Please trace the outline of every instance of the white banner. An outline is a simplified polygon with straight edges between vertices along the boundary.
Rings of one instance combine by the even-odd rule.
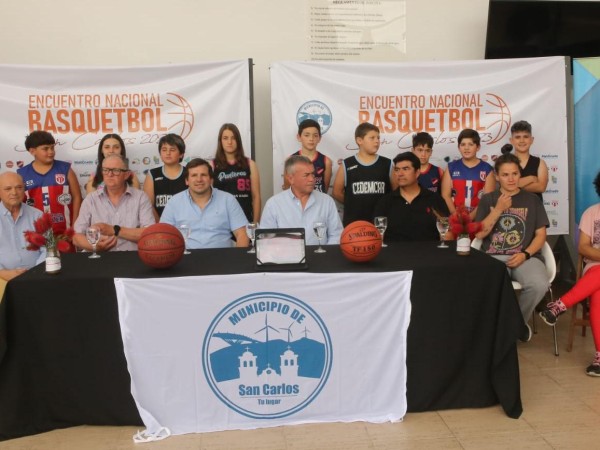
[[[351,421],[385,422],[401,420],[406,412],[406,335],[410,317],[410,291],[412,272],[334,274],[298,273],[269,273],[160,279],[115,279],[125,354],[132,381],[132,393],[149,435],[167,427],[172,434],[266,427],[314,422]]]
[[[216,148],[219,128],[226,122],[236,123],[240,130],[244,146],[250,152],[251,140],[249,60],[239,60],[196,64],[141,67],[60,67],[0,65],[0,152],[2,169],[14,170],[32,161],[24,146],[25,136],[35,130],[47,130],[57,139],[56,159],[70,161],[82,187],[95,171],[99,140],[106,134],[115,132],[123,138],[131,167],[142,183],[147,170],[162,164],[159,157],[158,142],[161,136],[167,133],[181,134],[186,143],[185,162],[194,157],[213,158]]]
[[[530,153],[544,159],[549,169],[549,185],[544,195],[544,203],[550,219],[549,234],[567,234],[569,230],[568,203],[568,169],[565,61],[563,57],[501,60],[398,63],[350,63],[282,62],[271,65],[274,190],[279,191],[282,185],[283,163],[288,156],[300,148],[296,139],[297,125],[307,117],[321,122],[323,137],[318,149],[334,161],[334,175],[341,160],[357,152],[353,131],[360,122],[370,122],[380,127],[382,142],[379,153],[390,158],[412,148],[412,134],[425,130],[434,137],[434,149],[431,162],[445,169],[448,162],[460,157],[457,146],[457,136],[463,128],[474,128],[481,134],[482,144],[478,157],[492,164],[510,137],[510,127],[515,121],[526,120],[532,124],[535,140]]]

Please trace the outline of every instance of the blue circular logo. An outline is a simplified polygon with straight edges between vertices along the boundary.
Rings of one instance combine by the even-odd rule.
[[[317,397],[327,382],[332,364],[332,350],[331,339],[325,325],[319,316],[310,306],[298,299],[285,294],[269,292],[262,292],[248,295],[231,302],[214,318],[205,335],[202,351],[204,373],[210,387],[217,397],[230,408],[244,416],[260,419],[273,419],[289,416],[303,409]]]
[[[330,128],[332,124],[332,113],[329,107],[322,102],[315,100],[311,100],[301,105],[297,112],[297,116],[296,120],[298,125],[303,121],[307,119],[312,119],[319,123],[321,130],[321,134],[324,135]]]

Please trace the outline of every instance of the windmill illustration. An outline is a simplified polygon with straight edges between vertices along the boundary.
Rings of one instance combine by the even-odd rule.
[[[291,339],[292,335],[293,337],[293,332],[292,334],[291,329],[292,325],[293,327],[294,321],[292,321],[289,327],[285,328],[278,328],[281,330],[287,330],[288,334],[288,343],[290,343]]]
[[[305,338],[307,338],[307,334],[311,331],[305,327],[303,331],[305,335]]]
[[[270,329],[278,333],[280,332],[275,328],[269,325],[268,324],[268,315],[265,315],[265,327],[262,328],[255,332],[255,334],[259,333],[264,330],[266,334],[266,339],[265,343],[268,343],[269,341],[269,329]]]

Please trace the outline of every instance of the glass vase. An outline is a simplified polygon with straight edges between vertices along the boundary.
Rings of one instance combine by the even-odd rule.
[[[58,274],[61,270],[61,264],[60,253],[56,247],[48,247],[46,254],[45,267],[46,273],[51,274]]]
[[[471,246],[471,240],[468,234],[460,234],[456,242],[456,250],[458,255],[465,256],[470,255]]]

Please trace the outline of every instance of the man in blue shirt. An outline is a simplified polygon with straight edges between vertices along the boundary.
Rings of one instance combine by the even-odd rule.
[[[24,196],[24,184],[21,176],[12,172],[5,172],[0,175],[0,278],[8,281],[43,261],[45,257],[45,247],[35,251],[26,250],[27,244],[23,235],[24,231],[34,230],[34,221],[42,215],[42,211],[22,203]]]
[[[290,188],[274,196],[268,200],[263,211],[260,228],[293,228],[304,227],[306,232],[306,243],[310,245],[318,245],[318,240],[313,231],[313,224],[318,221],[327,224],[327,235],[326,244],[339,244],[340,236],[343,229],[339,215],[333,199],[326,194],[315,190],[315,172],[313,164],[307,157],[299,155],[292,155],[285,161],[285,175],[289,184]]]
[[[190,227],[190,234],[187,240],[187,249],[230,247],[234,245],[230,234],[235,236],[235,246],[240,247],[247,247],[249,243],[245,228],[247,220],[235,197],[228,193],[212,187],[213,175],[213,169],[207,161],[196,157],[188,163],[185,170],[185,176],[188,189],[173,196],[163,211],[160,222],[178,226],[185,222]]]

